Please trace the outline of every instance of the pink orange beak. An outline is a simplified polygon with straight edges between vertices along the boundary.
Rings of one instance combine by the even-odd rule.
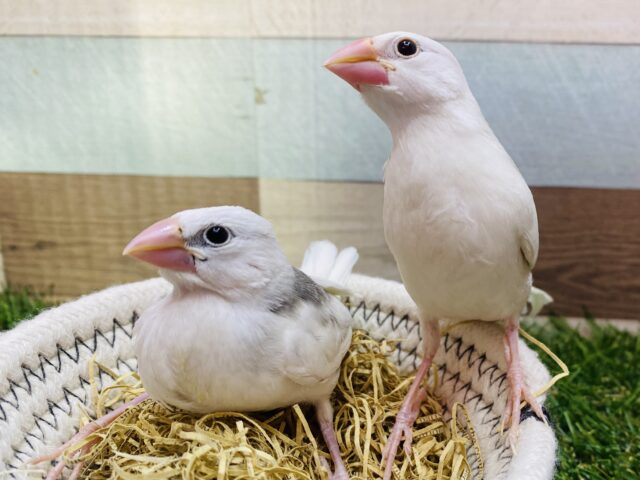
[[[373,46],[373,42],[371,38],[365,38],[356,41],[338,50],[325,62],[324,66],[354,87],[359,91],[361,85],[388,85],[389,81],[387,67],[380,61],[378,53]]]
[[[135,237],[124,249],[123,255],[127,255],[161,268],[182,271],[195,272],[194,259],[187,249],[178,221],[171,217],[153,224]]]

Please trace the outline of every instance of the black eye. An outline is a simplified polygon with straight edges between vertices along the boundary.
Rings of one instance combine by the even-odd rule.
[[[230,232],[225,227],[219,226],[213,226],[208,228],[204,233],[205,240],[210,244],[214,246],[219,246],[223,245],[228,242],[231,237]]]
[[[396,48],[399,55],[406,57],[410,57],[416,54],[418,50],[417,44],[413,40],[409,39],[402,39],[397,43]]]

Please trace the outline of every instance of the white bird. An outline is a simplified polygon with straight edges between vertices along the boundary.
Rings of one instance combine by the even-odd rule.
[[[539,417],[543,418],[540,407],[525,385],[518,352],[519,315],[526,303],[532,284],[531,272],[538,256],[538,227],[535,207],[531,192],[513,161],[492,132],[469,88],[461,67],[451,52],[436,41],[412,33],[394,32],[356,41],[340,50],[327,60],[325,66],[360,91],[366,103],[386,124],[392,134],[393,146],[384,174],[384,228],[386,241],[396,261],[406,288],[419,308],[424,347],[423,361],[397,418],[384,452],[387,462],[385,478],[390,478],[396,451],[403,436],[405,452],[409,453],[412,439],[411,428],[419,411],[422,381],[427,374],[440,343],[439,319],[506,321],[504,340],[510,389],[502,424],[510,420],[509,442],[515,447],[522,398],[528,402]]]
[[[338,298],[325,292],[324,287],[340,291],[358,258],[357,250],[351,246],[339,252],[330,241],[313,242],[307,251],[300,271],[292,267],[279,246],[270,222],[245,208],[225,206],[182,211],[147,228],[130,242],[123,253],[160,267],[160,274],[173,284],[172,293],[143,311],[134,330],[135,348],[140,376],[148,396],[155,400],[192,412],[241,411],[269,410],[303,402],[315,405],[319,423],[334,464],[333,480],[348,479],[333,427],[333,414],[329,398],[338,380],[341,362],[351,343],[351,314]],[[85,436],[119,415],[128,406],[123,406],[108,419],[79,432]],[[38,460],[53,458],[60,450]]]

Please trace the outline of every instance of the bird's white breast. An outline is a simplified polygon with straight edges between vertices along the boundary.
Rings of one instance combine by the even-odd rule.
[[[282,365],[283,352],[289,347],[284,342],[283,331],[310,327],[302,321],[248,306],[241,306],[217,300],[209,294],[199,297],[169,298],[149,308],[140,318],[134,333],[140,374],[145,387],[154,399],[194,412],[266,410],[299,402],[312,402],[323,396],[328,396],[335,386],[335,379],[322,383],[303,386],[291,381],[283,372]]]
[[[526,301],[530,286],[530,272],[522,260],[518,240],[518,228],[535,220],[535,208],[527,186],[508,156],[501,148],[486,144],[487,138],[482,136],[476,139],[454,138],[435,138],[394,149],[385,171],[384,220],[386,240],[395,258],[407,289],[425,316],[437,318],[497,320],[519,312]],[[474,155],[469,162],[469,151]]]

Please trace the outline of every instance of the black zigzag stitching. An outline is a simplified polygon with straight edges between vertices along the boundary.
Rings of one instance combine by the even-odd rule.
[[[39,368],[34,369],[22,365],[24,386],[10,380],[10,391],[14,399],[0,398],[0,420],[7,420],[3,404],[9,405],[14,408],[19,408],[18,398],[15,389],[19,388],[31,392],[33,380],[46,381],[45,364],[54,367],[59,373],[62,367],[61,354],[77,363],[80,356],[79,350],[81,346],[94,353],[98,347],[98,337],[102,337],[112,348],[115,344],[117,330],[121,331],[129,338],[133,337],[130,331],[138,318],[138,313],[133,312],[130,323],[130,329],[125,329],[121,323],[114,319],[110,339],[105,334],[105,332],[94,330],[93,345],[89,345],[85,340],[76,337],[71,353],[58,345],[56,355],[50,358],[39,355],[40,361]],[[458,361],[465,361],[470,369],[476,364],[479,377],[489,375],[489,384],[493,386],[497,381],[499,390],[507,378],[495,363],[489,364],[485,354],[479,354],[473,345],[464,344],[461,337],[454,337],[447,333],[444,338],[444,348],[447,353],[453,348]],[[408,314],[397,319],[394,311],[383,312],[379,303],[370,309],[363,300],[355,307],[350,304],[347,298],[347,305],[353,318],[360,312],[365,322],[374,321],[379,327],[388,322],[393,332],[404,326],[411,333],[420,326],[415,320],[410,326]],[[57,425],[56,410],[67,415],[71,412],[71,397],[85,404],[87,397],[83,398],[63,387],[65,409],[53,402],[49,402],[49,412],[53,418],[53,423],[41,417],[36,417],[36,422],[42,438],[31,432],[26,435],[24,441],[33,448],[29,438],[44,440],[44,431],[38,422],[43,422],[55,428]],[[443,372],[443,382],[454,382],[453,392],[465,391],[464,396],[465,403],[475,402],[479,404],[484,398],[482,392],[473,391],[470,383],[461,383],[460,372],[448,372],[445,364],[438,368]],[[492,402],[477,410],[484,413],[481,419],[483,425],[491,424],[495,428],[501,419],[492,412],[494,406]],[[502,443],[502,439],[497,437],[494,448],[501,450],[498,458],[502,461],[501,474],[508,468],[512,453]],[[415,346],[410,352],[405,352],[401,349],[396,353],[401,364],[410,357],[415,368],[420,360]],[[16,460],[20,457],[26,458],[27,454],[13,447]],[[132,366],[118,358],[117,365],[124,364],[129,370],[133,370]],[[479,459],[477,459],[474,452],[473,468],[477,472]],[[87,379],[79,377],[82,385],[88,385]],[[9,468],[16,468],[10,463]]]
[[[138,313],[134,311],[129,322],[124,325],[130,328],[126,328],[117,319],[113,319],[110,338],[105,335],[109,330],[105,332],[95,329],[93,337],[93,345],[89,345],[86,341],[78,337],[74,338],[74,345],[66,349],[59,344],[56,345],[56,353],[51,357],[46,357],[41,354],[38,355],[39,359],[39,366],[34,369],[23,364],[21,367],[22,374],[24,381],[19,383],[13,380],[9,380],[9,390],[7,393],[13,397],[13,400],[7,396],[0,398],[0,420],[7,422],[6,404],[7,405],[19,410],[19,402],[16,390],[20,389],[32,395],[32,381],[37,380],[41,382],[45,382],[47,377],[45,365],[51,366],[58,372],[60,372],[63,364],[63,355],[77,364],[80,357],[80,346],[85,347],[90,353],[94,353],[98,347],[98,337],[104,339],[109,345],[113,347],[115,343],[117,331],[123,332],[128,338],[132,338],[132,329],[138,317]],[[66,393],[64,398],[68,401]]]
[[[443,346],[446,353],[454,349],[454,353],[458,361],[466,363],[469,369],[477,365],[478,376],[483,377],[488,375],[490,387],[497,383],[499,395],[504,391],[503,385],[506,380],[506,373],[501,372],[499,366],[495,363],[490,363],[484,353],[480,354],[473,344],[464,343],[462,337],[455,337],[447,333],[444,337]],[[365,302],[361,301],[355,308],[351,308],[352,317],[360,312],[365,322],[375,321],[378,327],[390,320],[391,331],[396,331],[400,325],[406,326],[409,320],[409,315],[402,316],[402,321],[394,322],[394,316],[393,311],[384,316],[379,304],[369,311]],[[460,377],[460,371],[450,372],[445,365],[440,365],[439,369],[442,373],[443,383],[453,382],[453,392],[464,390],[464,403],[468,404],[474,401],[478,404],[485,398],[482,393],[472,389],[470,382],[462,384]],[[497,459],[501,462],[499,475],[505,474],[509,466],[512,455],[511,451],[506,446],[499,435],[495,442],[494,448],[500,451]],[[494,401],[477,410],[484,413],[479,422],[484,426],[489,425],[493,431],[499,425],[500,416],[493,413]],[[413,364],[416,369],[420,360],[415,346],[408,352],[402,351],[402,345],[398,343],[396,355],[401,365],[409,357],[413,357]],[[473,471],[478,472],[479,462],[474,453]],[[414,321],[410,332],[417,328],[419,323]]]
[[[364,300],[360,301],[358,305],[354,307],[348,298],[345,303],[349,309],[351,314],[354,319],[361,310],[364,322],[369,322],[374,315],[377,326],[381,326],[389,320],[392,322],[390,323],[392,331],[396,331],[402,326],[408,329],[408,333],[412,333],[415,329],[419,328],[419,322],[413,322],[409,327],[409,315],[406,314],[399,318],[395,314],[394,309],[386,313],[382,311],[380,304],[375,305],[372,309],[369,310]],[[420,337],[420,332],[417,333]]]
[[[134,310],[128,323],[123,324],[114,318],[110,333],[110,338],[106,335],[109,331],[94,330],[93,345],[89,345],[86,341],[78,337],[74,338],[74,345],[69,349],[65,349],[57,343],[55,355],[49,357],[39,354],[39,366],[34,369],[25,365],[21,366],[24,384],[9,380],[10,387],[8,393],[13,397],[13,401],[5,397],[0,399],[0,420],[7,421],[7,415],[4,404],[19,410],[19,400],[16,390],[20,389],[30,394],[32,393],[32,383],[34,379],[44,382],[47,378],[45,365],[51,366],[59,373],[62,368],[62,355],[78,363],[80,356],[80,346],[85,347],[91,353],[95,353],[98,347],[98,336],[113,347],[115,344],[117,332],[122,332],[131,340],[133,327],[138,319],[138,314]],[[54,429],[58,429],[58,419],[55,412],[61,412],[66,415],[72,414],[72,398],[83,404],[87,404],[88,396],[86,389],[83,398],[63,386],[64,401],[56,402],[47,399],[48,405],[48,412],[53,420],[49,420],[43,416],[34,415],[36,430],[25,433],[24,442],[33,450],[32,438],[43,442],[45,435],[43,423]],[[28,454],[12,445],[15,460],[28,460]],[[116,367],[120,368],[122,364],[132,371],[132,366],[123,359],[117,358]],[[98,381],[99,385],[103,385],[105,373],[99,370]],[[80,384],[85,387],[89,385],[89,380],[79,375]],[[13,462],[6,465],[11,469],[17,468]],[[34,432],[40,432],[40,437]],[[11,478],[17,478],[12,473]]]

